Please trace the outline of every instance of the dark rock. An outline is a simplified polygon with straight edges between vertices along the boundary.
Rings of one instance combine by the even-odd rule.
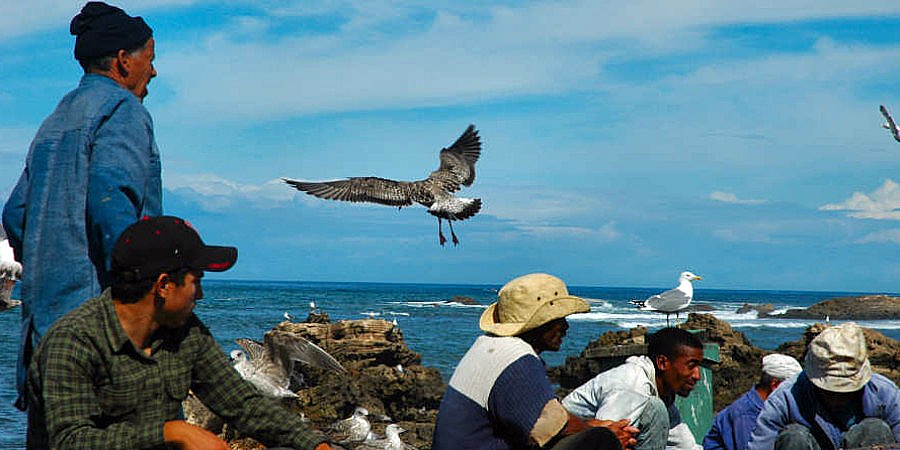
[[[309,323],[322,323],[324,324],[331,323],[331,320],[329,316],[326,312],[322,311],[323,312],[310,312],[304,322]]]
[[[465,305],[480,305],[480,303],[473,299],[473,298],[465,296],[461,296],[457,295],[459,296],[455,296],[449,301],[453,302],[458,303]]]
[[[773,318],[794,318],[824,320],[828,318],[836,320],[888,320],[900,317],[900,297],[895,297],[884,295],[870,295],[868,296],[842,297],[826,300],[804,309],[790,309],[783,314],[769,316]]]
[[[387,416],[407,430],[402,436],[403,441],[421,449],[430,449],[437,412],[445,387],[438,370],[420,365],[421,357],[406,346],[401,330],[390,322],[378,319],[363,319],[328,323],[280,323],[273,329],[297,334],[320,346],[337,359],[350,372],[345,376],[338,376],[331,372],[299,364],[294,367],[305,381],[297,392],[300,398],[284,400],[291,409],[306,416],[314,428],[325,431],[336,421],[350,416],[357,406],[362,406],[369,410],[373,431],[382,434],[388,423],[378,422],[371,416]],[[253,448],[254,440],[240,439],[241,448]]]
[[[744,314],[752,311],[756,311],[759,318],[765,317],[769,315],[775,309],[773,304],[753,304],[745,303],[735,312],[738,314]]]

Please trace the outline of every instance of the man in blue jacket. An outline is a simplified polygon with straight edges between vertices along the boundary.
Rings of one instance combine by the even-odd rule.
[[[802,368],[797,360],[790,356],[776,353],[764,356],[762,360],[762,370],[759,382],[741,397],[716,415],[711,428],[705,437],[703,443],[704,450],[745,450],[749,442],[758,417],[765,401],[781,382],[794,376],[800,372]]]
[[[786,450],[856,448],[900,442],[900,391],[894,383],[882,375],[873,373],[867,355],[866,342],[862,329],[852,322],[827,328],[812,340],[808,347],[803,371],[794,378],[784,381],[767,399],[760,414],[748,448],[752,450]]]
[[[116,239],[126,227],[145,215],[162,214],[160,163],[150,115],[142,104],[150,79],[157,75],[153,64],[155,51],[151,28],[139,17],[131,17],[120,9],[101,2],[89,2],[71,22],[69,31],[76,36],[74,55],[85,72],[77,88],[67,94],[40,127],[27,154],[24,171],[3,209],[3,224],[16,257],[24,266],[21,289],[23,308],[17,376],[19,395],[16,406],[23,410],[27,407],[23,394],[25,372],[32,350],[53,322],[89,298],[98,296],[109,283],[109,258]]]

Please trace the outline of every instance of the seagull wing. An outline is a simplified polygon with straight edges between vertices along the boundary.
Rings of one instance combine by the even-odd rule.
[[[260,365],[266,358],[266,356],[264,344],[254,340],[245,338],[239,338],[234,341],[245,351],[250,363],[255,367]]]
[[[664,292],[650,297],[645,302],[644,308],[665,312],[674,312],[686,308],[690,303],[692,298],[683,291],[676,288]]]
[[[880,105],[879,109],[880,109],[881,114],[886,118],[888,127],[895,139],[900,143],[900,130],[898,130],[898,127],[894,120],[889,113],[884,105]]]
[[[450,147],[442,149],[440,153],[440,167],[429,176],[431,180],[439,183],[446,191],[453,192],[459,190],[460,185],[471,186],[475,178],[475,164],[480,157],[481,149],[480,137],[474,125],[470,125],[463,133]]]
[[[311,366],[334,371],[338,373],[347,373],[346,369],[334,358],[324,350],[315,344],[296,334],[277,331],[271,331],[265,334],[266,343],[270,346],[286,368],[293,368],[293,361],[298,361]]]
[[[368,202],[391,206],[407,206],[412,205],[411,187],[413,183],[398,181],[375,177],[353,177],[348,179],[318,182],[312,182],[285,178],[281,178],[284,182],[310,195],[324,199],[354,202]]]

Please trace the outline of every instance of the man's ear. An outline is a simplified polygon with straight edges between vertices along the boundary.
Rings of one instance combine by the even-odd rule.
[[[656,356],[655,364],[656,362],[656,367],[661,371],[667,370],[669,368],[670,362],[669,358],[665,355],[660,355]]]
[[[113,62],[114,66],[110,69],[117,71],[116,72],[125,79],[127,77],[129,72],[131,63],[129,54],[126,50],[120,49],[116,54],[116,58]]]

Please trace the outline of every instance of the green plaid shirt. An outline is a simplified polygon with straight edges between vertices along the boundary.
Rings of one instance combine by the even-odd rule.
[[[136,348],[126,335],[117,317],[109,290],[88,301],[56,322],[39,344],[28,370],[28,448],[136,449],[164,447],[163,426],[166,421],[183,419],[181,404],[190,389],[214,412],[243,432],[270,446],[286,446],[298,449],[311,449],[325,440],[324,436],[308,428],[299,417],[263,395],[232,368],[226,356],[196,315],[192,315],[186,326],[175,330],[160,329],[154,336],[149,356]]]

